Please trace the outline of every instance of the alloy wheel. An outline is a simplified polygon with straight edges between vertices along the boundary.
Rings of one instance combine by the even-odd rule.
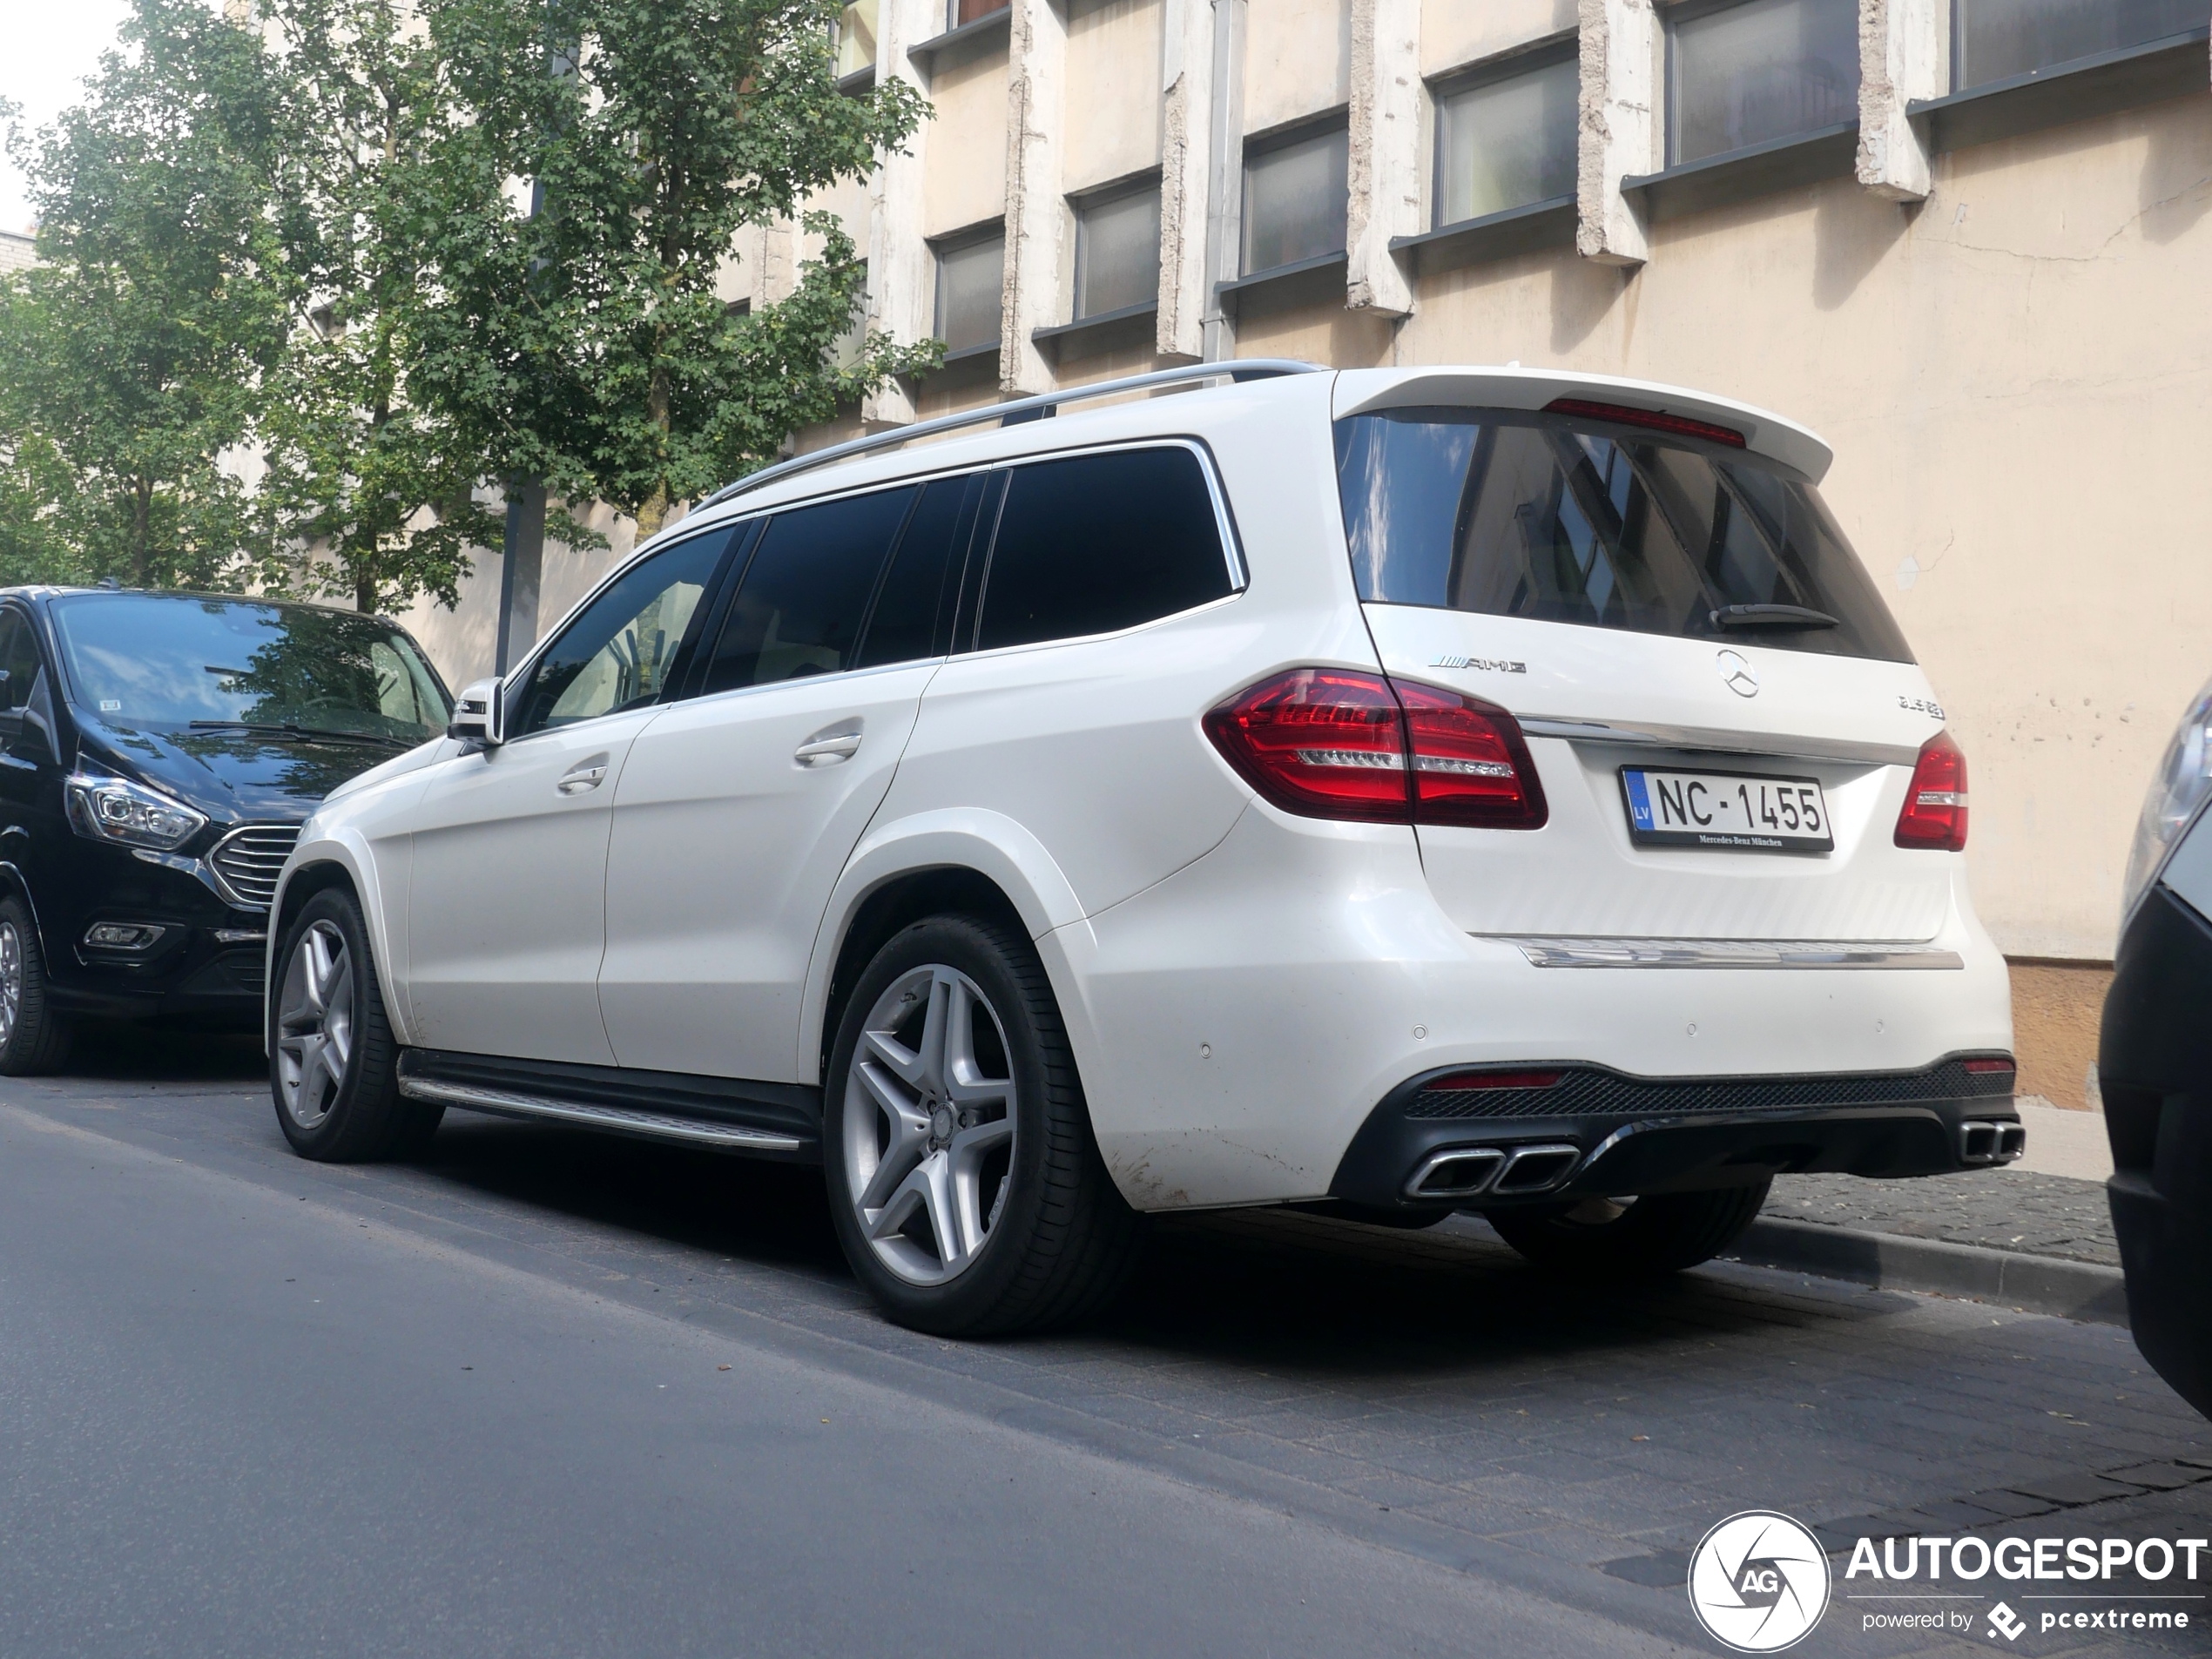
[[[12,921],[0,921],[0,1047],[3,1047],[13,1038],[20,1016],[24,986],[24,950],[19,931]]]
[[[902,1279],[920,1286],[946,1283],[967,1269],[984,1247],[1003,1210],[1011,1178],[1017,1100],[1004,1028],[990,1001],[972,979],[948,966],[931,964],[905,972],[881,994],[867,1016],[848,1070],[841,1150],[846,1184],[863,1236],[878,1258]]]
[[[353,1047],[353,967],[343,935],[331,921],[317,920],[298,938],[287,963],[277,1017],[278,1077],[285,1110],[301,1130],[313,1130],[325,1120],[346,1077]]]

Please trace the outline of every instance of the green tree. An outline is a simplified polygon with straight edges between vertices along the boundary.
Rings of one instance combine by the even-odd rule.
[[[259,433],[267,469],[261,492],[276,532],[264,572],[270,583],[303,593],[343,595],[364,612],[407,604],[426,591],[450,608],[475,546],[497,545],[498,520],[475,498],[485,470],[481,437],[453,410],[411,396],[407,368],[419,353],[413,327],[427,273],[416,184],[446,132],[434,42],[413,24],[406,0],[266,0],[260,11],[282,95],[280,140],[273,152],[270,192],[293,284],[290,342],[266,386]]]
[[[866,274],[850,239],[827,215],[806,214],[805,227],[822,243],[789,299],[742,315],[717,297],[716,279],[739,230],[796,214],[814,192],[871,170],[878,152],[904,144],[927,107],[895,78],[858,98],[838,92],[831,43],[840,0],[422,0],[448,101],[448,125],[417,207],[428,266],[415,385],[425,398],[484,431],[499,476],[541,476],[571,499],[599,498],[636,516],[642,536],[657,530],[672,502],[695,498],[773,456],[787,435],[900,374],[921,373],[938,361],[934,344],[905,348],[870,334],[848,367],[836,361],[862,294]],[[540,211],[527,212],[509,181],[533,180]]]
[[[226,586],[244,575],[240,556],[266,534],[239,469],[264,381],[285,344],[285,271],[266,206],[266,165],[278,111],[264,57],[253,35],[225,24],[199,0],[135,0],[118,50],[105,56],[84,101],[34,143],[11,126],[9,145],[30,178],[41,263],[0,285],[0,452],[13,529],[6,556],[27,561],[25,574],[116,575],[139,585]]]

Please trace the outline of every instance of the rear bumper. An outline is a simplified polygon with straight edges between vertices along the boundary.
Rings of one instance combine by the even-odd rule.
[[[2013,1044],[2006,965],[1968,909],[1963,887],[1914,966],[1541,966],[1514,943],[1467,935],[1435,903],[1410,829],[1292,820],[1255,805],[1213,852],[1126,901],[1039,939],[1074,1042],[1100,1150],[1125,1198],[1147,1211],[1325,1199],[1381,1103],[1442,1070],[1558,1061],[1642,1080],[1858,1078],[1925,1070],[1952,1055],[2010,1053]],[[1932,1096],[1892,1105],[1798,1095],[1786,1109],[1801,1119],[1830,1114],[1804,1167],[1957,1168],[1929,1145],[1958,1122]],[[1609,1121],[1543,1123],[1588,1154],[1615,1130],[1632,1130],[1607,1158],[1642,1161],[1637,1183],[1667,1180],[1644,1124],[1671,1114],[1635,1105],[1559,1115]],[[1723,1123],[1703,1111],[1667,1140],[1681,1180],[1703,1181]],[[1755,1140],[1771,1130],[1779,1101],[1750,1099],[1743,1133]],[[1672,931],[1694,934],[1703,917],[1683,915]]]
[[[1649,1080],[1588,1065],[1544,1068],[1559,1081],[1543,1088],[1455,1089],[1435,1086],[1485,1075],[1466,1070],[1425,1074],[1393,1090],[1366,1120],[1335,1173],[1329,1196],[1366,1209],[1419,1212],[1460,1207],[1496,1208],[1590,1196],[1611,1197],[1747,1184],[1782,1172],[1825,1172],[1893,1177],[1953,1172],[2013,1162],[2025,1143],[2013,1102],[2010,1057],[1953,1055],[1930,1068],[1889,1073]],[[1969,1059],[2004,1060],[2002,1070],[1968,1070]]]
[[[2131,1327],[2138,1348],[2162,1378],[2200,1411],[2212,1416],[2212,1025],[2203,1016],[2204,998],[2212,987],[2212,926],[2161,887],[2152,889],[2121,942],[2103,1019],[2099,1069],[2115,1171],[2108,1184],[2109,1201],[2125,1272]]]

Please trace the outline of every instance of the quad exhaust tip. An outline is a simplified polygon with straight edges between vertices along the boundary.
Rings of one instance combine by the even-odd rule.
[[[1451,1148],[1430,1155],[1415,1170],[1404,1189],[1407,1198],[1463,1200],[1479,1196],[1516,1197],[1542,1193],[1564,1184],[1581,1162],[1581,1149],[1563,1143],[1511,1147]]]
[[[2004,1163],[2017,1160],[2026,1150],[2026,1127],[2014,1120],[1976,1120],[1960,1125],[1960,1161],[1972,1165],[1986,1165]]]

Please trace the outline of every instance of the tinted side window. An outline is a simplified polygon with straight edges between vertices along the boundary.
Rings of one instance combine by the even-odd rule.
[[[18,613],[9,611],[0,615],[0,711],[13,711],[21,710],[27,703],[39,671],[39,657],[30,627]]]
[[[732,536],[726,527],[673,544],[631,569],[574,619],[538,661],[517,700],[511,733],[516,736],[642,705],[658,698],[668,682],[690,624]]]
[[[977,645],[984,649],[1107,632],[1136,625],[1227,596],[1233,590],[1212,498],[1197,455],[1178,446],[1076,456],[1012,469],[986,579]]]
[[[927,484],[900,541],[873,609],[855,666],[868,666],[911,661],[944,654],[948,650],[960,560],[968,543],[971,491],[980,491],[982,478],[974,475],[937,480]]]
[[[919,491],[908,486],[779,513],[772,520],[741,578],[709,665],[705,691],[710,693],[850,668],[863,616],[887,553]]]

